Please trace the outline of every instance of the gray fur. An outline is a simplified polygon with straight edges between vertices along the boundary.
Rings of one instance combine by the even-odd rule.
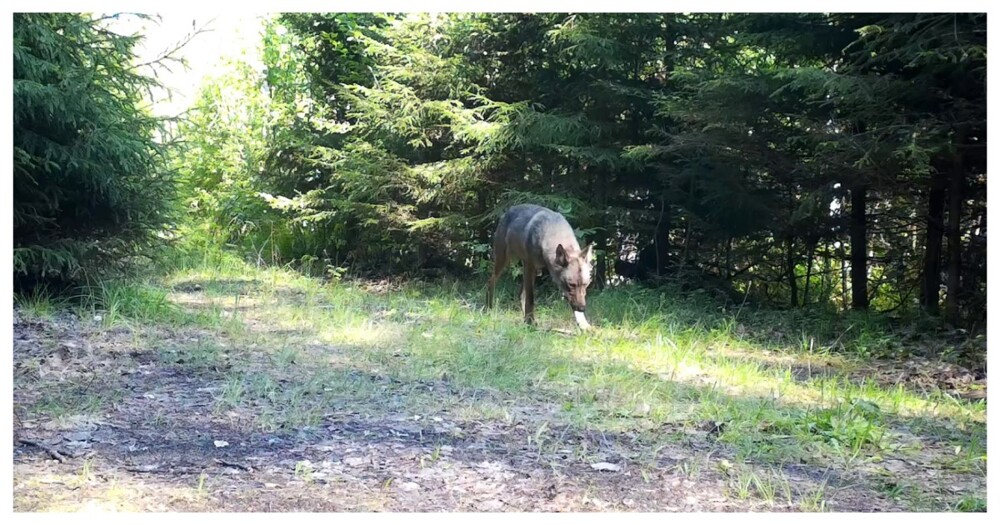
[[[523,204],[511,207],[499,221],[493,243],[494,268],[489,283],[487,302],[489,308],[493,308],[496,281],[509,264],[520,261],[524,264],[521,299],[525,322],[531,325],[534,321],[534,278],[546,269],[575,312],[584,312],[586,305],[586,292],[591,280],[592,244],[581,250],[571,226],[561,214],[537,205]]]

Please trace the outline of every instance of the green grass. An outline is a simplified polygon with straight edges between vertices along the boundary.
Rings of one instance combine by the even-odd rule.
[[[177,366],[186,369],[191,373],[209,372],[221,372],[229,368],[229,351],[217,341],[199,339],[184,345],[172,345],[159,348],[158,359],[164,364]]]
[[[332,407],[351,407],[383,414],[429,415],[444,411],[460,421],[528,422],[531,426],[529,448],[540,456],[563,447],[566,433],[592,431],[638,439],[648,451],[683,442],[685,433],[712,426],[719,445],[733,451],[734,461],[766,467],[731,471],[728,491],[738,499],[755,498],[771,505],[794,505],[804,511],[826,510],[825,487],[795,493],[778,469],[782,464],[803,463],[846,470],[877,466],[885,456],[921,456],[926,450],[913,447],[912,435],[946,443],[953,454],[938,454],[935,469],[985,477],[985,401],[965,401],[934,388],[925,391],[875,380],[861,371],[873,357],[901,351],[884,321],[873,315],[834,316],[814,311],[786,312],[725,309],[707,299],[683,297],[672,291],[625,287],[591,293],[588,303],[593,332],[576,333],[569,310],[549,285],[538,290],[536,329],[522,324],[513,279],[503,284],[495,311],[484,311],[485,281],[410,283],[391,290],[370,290],[364,282],[317,280],[288,270],[247,265],[232,257],[220,255],[176,269],[160,282],[108,284],[92,287],[81,305],[106,326],[120,323],[154,324],[203,330],[216,335],[158,345],[159,360],[217,378],[216,414],[243,413],[241,424],[269,431],[318,425]],[[21,307],[36,314],[58,309],[47,297],[21,298]],[[696,479],[709,465],[695,457],[678,465],[676,470]],[[953,504],[956,510],[978,509],[985,501],[977,495]],[[630,459],[652,465],[655,453],[642,453]],[[573,456],[585,459],[591,451],[576,448]],[[897,498],[899,489],[885,486],[883,492]],[[445,384],[447,393],[430,389]]]
[[[462,389],[486,389],[527,402],[556,402],[561,423],[612,432],[652,429],[669,422],[696,425],[709,420],[727,423],[720,439],[749,457],[778,461],[819,453],[849,466],[893,444],[893,427],[920,418],[941,424],[984,428],[985,404],[957,400],[939,392],[921,393],[848,376],[860,362],[856,350],[873,339],[866,324],[854,337],[824,325],[811,336],[812,326],[802,326],[794,316],[784,325],[778,312],[743,312],[744,321],[711,305],[679,301],[666,293],[639,289],[614,289],[591,295],[590,315],[600,326],[592,333],[567,336],[549,329],[572,330],[572,318],[550,290],[538,299],[540,329],[521,324],[511,282],[496,311],[483,312],[481,291],[466,283],[412,284],[392,293],[365,293],[362,283],[343,282],[326,284],[279,269],[242,269],[234,274],[258,287],[259,306],[276,329],[288,332],[274,359],[287,365],[305,357],[292,349],[308,339],[340,350],[352,366],[390,375],[404,381],[446,381]],[[231,289],[235,276],[217,270],[212,274],[189,272],[174,276],[172,283],[203,281],[206,294],[234,305],[245,288]],[[791,369],[831,361],[837,369],[832,375],[798,379]],[[972,431],[963,446],[977,450],[985,436]]]
[[[738,500],[748,500],[752,498],[761,501],[767,505],[773,507],[779,505],[793,505],[796,500],[793,488],[785,475],[778,470],[772,469],[760,472],[749,468],[735,467],[727,465],[720,470],[729,477],[727,491]]]
[[[116,402],[121,400],[123,396],[117,385],[109,384],[97,385],[88,383],[82,385],[54,386],[45,390],[41,398],[29,408],[29,412],[44,413],[56,420],[74,416],[98,414]]]
[[[81,312],[98,318],[107,326],[113,326],[130,321],[142,323],[178,321],[181,317],[182,310],[167,299],[167,292],[161,288],[144,283],[130,282],[114,282],[107,281],[82,287],[79,294],[76,298],[79,302]]]
[[[66,308],[68,301],[64,298],[54,296],[46,287],[42,286],[27,294],[15,294],[15,302],[19,307],[23,316],[29,319],[40,318],[50,318],[58,312]]]
[[[964,496],[955,504],[955,510],[963,512],[987,512],[987,506],[986,499],[978,496]]]

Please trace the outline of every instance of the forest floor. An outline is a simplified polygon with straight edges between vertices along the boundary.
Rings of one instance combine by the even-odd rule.
[[[512,279],[506,282],[497,311],[483,312],[484,286],[456,284],[325,282],[289,271],[251,267],[231,261],[178,272],[151,283],[108,285],[94,290],[97,307],[68,306],[40,298],[19,300],[14,312],[14,511],[750,511],[984,511],[986,507],[986,373],[961,367],[948,358],[963,344],[854,320],[840,324],[816,314],[764,312],[630,287],[591,293],[589,316],[596,329],[583,335],[574,330],[569,309],[550,292],[539,297],[538,328],[522,326]],[[887,352],[923,345],[932,358]]]

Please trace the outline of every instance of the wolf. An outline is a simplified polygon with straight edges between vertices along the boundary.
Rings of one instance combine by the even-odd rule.
[[[489,310],[494,307],[496,282],[507,266],[519,260],[523,263],[523,276],[521,296],[521,304],[525,323],[534,325],[534,278],[546,269],[571,307],[578,325],[583,331],[591,328],[585,314],[587,289],[591,282],[594,243],[581,250],[572,228],[563,215],[544,207],[531,204],[521,204],[509,208],[500,219],[493,240],[493,269],[488,286],[487,303]]]

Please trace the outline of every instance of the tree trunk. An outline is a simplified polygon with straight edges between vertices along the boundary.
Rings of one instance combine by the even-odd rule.
[[[732,256],[732,237],[728,236],[726,240],[725,253],[725,260],[724,277],[727,282],[731,280]]]
[[[847,294],[848,286],[848,270],[849,266],[847,263],[847,258],[845,254],[845,250],[844,245],[841,244],[839,257],[841,272],[841,307],[846,310],[848,306]]]
[[[831,299],[833,288],[834,287],[833,283],[831,253],[832,248],[828,242],[824,245],[823,265],[824,271],[822,281],[822,296],[828,300]]]
[[[931,180],[928,202],[924,259],[920,303],[922,308],[931,315],[939,315],[941,275],[941,266],[942,244],[944,229],[944,218],[945,192],[946,178],[940,170],[935,170]]]
[[[794,247],[794,238],[790,233],[786,238],[786,274],[790,290],[790,306],[794,308],[798,305],[798,295],[796,269]]]
[[[812,272],[813,260],[814,260],[817,243],[810,240],[808,244],[807,262],[806,266],[807,272],[805,277],[805,281],[802,305],[807,307],[809,303],[809,297],[810,283]]]
[[[654,234],[654,238],[656,259],[656,273],[657,277],[661,277],[665,272],[670,246],[669,233],[671,221],[669,206],[665,202],[665,197],[661,196],[661,208],[656,230]]]
[[[686,217],[685,220],[684,247],[681,257],[679,273],[685,268],[688,260],[690,244],[690,235],[692,230],[690,217]]]
[[[945,305],[945,319],[953,325],[957,325],[959,320],[959,305],[958,298],[960,293],[961,279],[961,233],[962,193],[965,176],[961,153],[957,152],[955,157],[949,182],[948,193],[948,209],[947,246],[948,268],[947,293]],[[960,145],[962,141],[960,137],[955,142]]]
[[[850,231],[851,251],[851,280],[852,298],[851,305],[853,310],[866,310],[869,304],[867,289],[867,251],[866,210],[867,186],[858,183],[851,191]]]

